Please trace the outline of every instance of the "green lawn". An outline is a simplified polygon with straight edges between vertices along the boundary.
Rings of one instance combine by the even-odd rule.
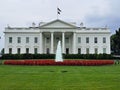
[[[0,90],[119,90],[120,88],[120,65],[104,66],[14,66],[0,65]]]

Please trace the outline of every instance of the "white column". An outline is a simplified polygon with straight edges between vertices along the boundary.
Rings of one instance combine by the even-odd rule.
[[[44,53],[43,52],[43,41],[41,40],[43,40],[42,36],[42,32],[40,32],[40,54]]]
[[[66,33],[62,32],[62,53],[65,53],[65,34]]]
[[[109,49],[111,49],[110,36],[106,38],[106,44],[108,44],[108,45],[106,48],[106,52],[107,54],[111,54],[111,50]],[[108,40],[108,43],[107,42]]]
[[[51,54],[53,54],[53,32],[51,32]]]
[[[76,33],[74,31],[73,36],[73,54],[76,54]]]

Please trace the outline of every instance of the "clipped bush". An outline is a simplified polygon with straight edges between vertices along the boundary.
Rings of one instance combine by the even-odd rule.
[[[5,54],[3,55],[2,55],[1,59],[55,59],[55,54]],[[63,54],[63,58],[66,59],[114,59],[114,57],[110,54]]]

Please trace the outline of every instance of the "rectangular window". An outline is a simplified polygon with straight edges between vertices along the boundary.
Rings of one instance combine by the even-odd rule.
[[[9,48],[9,54],[12,54],[12,48]]]
[[[78,37],[78,43],[81,43],[81,37]]]
[[[66,43],[69,43],[69,38],[68,37],[65,38],[66,40],[65,39]]]
[[[69,48],[66,48],[66,54],[69,54]]]
[[[38,43],[38,38],[36,36],[34,39],[34,43]]]
[[[29,54],[29,48],[26,48],[26,54]]]
[[[50,38],[48,36],[46,39],[46,43],[49,43],[50,42]]]
[[[103,43],[106,43],[106,39],[107,38],[103,37]]]
[[[20,54],[21,50],[20,48],[17,48],[17,53]]]
[[[12,43],[12,37],[9,37],[9,43]]]
[[[98,54],[98,48],[95,48],[95,54]]]
[[[34,54],[37,54],[38,53],[38,49],[36,48],[34,48]]]
[[[26,43],[29,43],[29,37],[26,37]]]
[[[47,55],[48,54],[50,54],[50,51],[48,47],[46,50]]]
[[[86,48],[86,54],[89,54],[89,48]]]
[[[21,43],[21,37],[18,37],[17,40],[18,43]]]
[[[103,48],[103,53],[106,54],[106,48]]]
[[[94,38],[94,43],[95,43],[99,42],[97,41],[97,37]]]
[[[81,48],[78,48],[78,54],[81,54]]]
[[[89,37],[86,37],[86,43],[89,43]]]

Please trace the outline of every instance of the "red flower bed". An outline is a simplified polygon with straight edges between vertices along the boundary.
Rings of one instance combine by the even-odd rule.
[[[5,63],[3,64],[8,65],[52,65],[67,66],[96,66],[105,65],[109,65],[114,64],[114,60],[65,60],[62,62],[56,62],[53,60],[7,60],[3,62]]]

